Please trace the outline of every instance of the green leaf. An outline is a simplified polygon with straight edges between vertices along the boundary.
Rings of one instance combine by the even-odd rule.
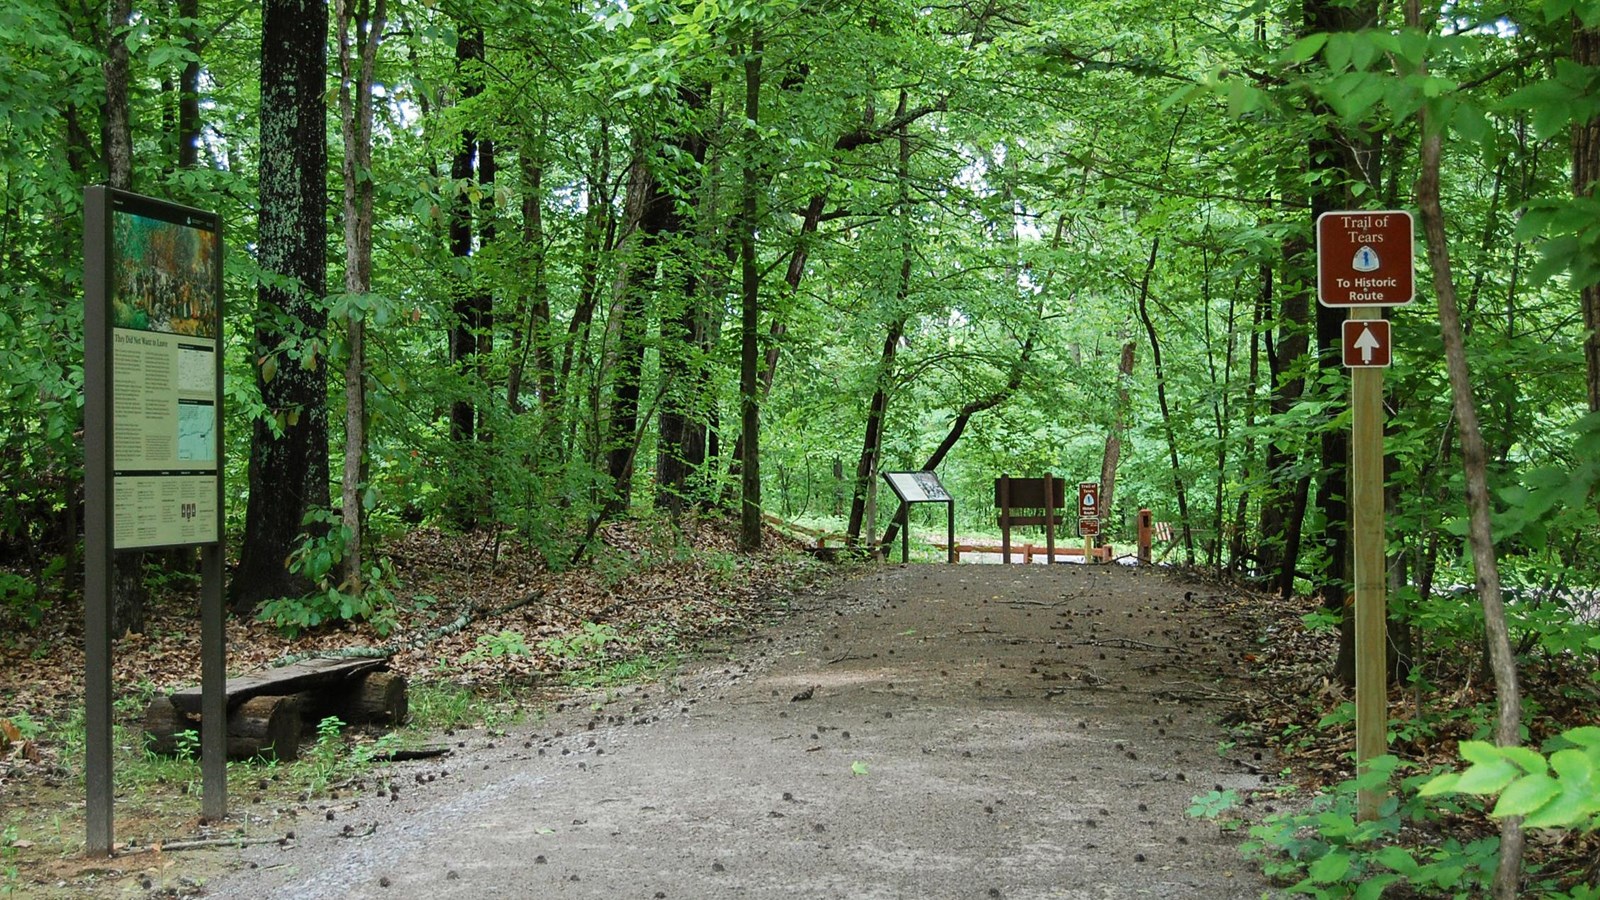
[[[1471,794],[1494,794],[1504,789],[1510,782],[1521,774],[1511,762],[1497,755],[1474,764],[1463,773],[1457,785],[1457,790]],[[1467,755],[1465,748],[1467,744],[1477,742],[1463,742],[1463,756]]]
[[[1600,749],[1600,727],[1594,726],[1583,726],[1563,732],[1561,736],[1575,745],[1593,749]]]
[[[1285,60],[1292,63],[1302,63],[1314,57],[1328,41],[1328,33],[1315,33],[1300,39],[1290,46],[1284,56]]]
[[[1507,746],[1499,749],[1504,756],[1525,772],[1537,774],[1542,774],[1548,771],[1548,765],[1543,755],[1531,748],[1519,746]]]
[[[1352,35],[1347,32],[1338,32],[1327,35],[1324,57],[1330,70],[1337,72],[1343,71],[1349,67],[1352,51]]]
[[[1387,887],[1400,881],[1400,876],[1392,874],[1381,874],[1366,880],[1358,887],[1354,894],[1355,900],[1379,900]]]
[[[1351,867],[1352,860],[1350,855],[1341,851],[1334,850],[1315,861],[1308,869],[1308,874],[1313,882],[1323,884],[1333,883],[1342,879]]]
[[[1515,781],[1503,791],[1493,811],[1493,816],[1524,816],[1538,809],[1562,792],[1555,779],[1541,773],[1526,776]]]
[[[1459,792],[1458,785],[1461,777],[1460,773],[1446,773],[1436,777],[1422,785],[1418,792],[1419,796],[1428,797],[1445,795]]]
[[[1374,856],[1379,863],[1390,869],[1403,875],[1410,875],[1418,871],[1419,866],[1409,851],[1402,847],[1395,845],[1387,845],[1379,850]]]

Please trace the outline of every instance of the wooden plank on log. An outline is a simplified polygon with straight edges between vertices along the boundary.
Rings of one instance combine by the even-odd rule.
[[[342,683],[366,672],[387,667],[387,660],[380,658],[357,658],[353,659],[315,658],[279,668],[229,679],[226,684],[227,704],[231,711],[247,700],[256,696],[294,694],[331,684]],[[201,710],[201,689],[197,686],[171,694],[171,703],[185,714],[198,715]]]

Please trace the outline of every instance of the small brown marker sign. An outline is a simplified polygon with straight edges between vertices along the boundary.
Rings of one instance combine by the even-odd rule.
[[[1392,359],[1391,329],[1389,320],[1378,320],[1354,319],[1343,322],[1343,365],[1348,368],[1377,367],[1389,367]]]

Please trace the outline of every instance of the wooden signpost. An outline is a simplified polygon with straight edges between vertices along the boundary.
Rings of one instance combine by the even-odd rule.
[[[1321,305],[1351,309],[1344,330],[1344,362],[1352,372],[1352,421],[1350,486],[1354,579],[1356,683],[1356,752],[1358,769],[1387,752],[1387,623],[1385,585],[1385,531],[1383,491],[1383,371],[1391,359],[1389,322],[1382,320],[1382,308],[1409,304],[1414,298],[1414,239],[1411,213],[1401,211],[1340,211],[1321,214],[1316,221],[1318,301]],[[1375,819],[1387,791],[1374,788],[1358,792],[1358,817],[1364,820]]]

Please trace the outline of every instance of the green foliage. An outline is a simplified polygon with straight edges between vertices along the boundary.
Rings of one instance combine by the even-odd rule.
[[[0,895],[9,896],[16,894],[20,889],[20,874],[16,859],[19,853],[14,844],[20,838],[16,826],[8,824],[4,829],[0,829]]]
[[[587,667],[603,661],[607,655],[609,647],[621,639],[615,626],[606,623],[584,622],[579,631],[570,635],[547,638],[538,643],[539,650],[564,663],[581,667]]]
[[[313,796],[322,792],[332,783],[340,769],[344,750],[342,731],[345,723],[336,716],[328,716],[319,721],[316,727],[316,741],[308,754],[303,752],[293,768],[303,777],[307,796]]]
[[[1490,814],[1497,817],[1522,816],[1526,828],[1568,828],[1592,832],[1600,827],[1600,727],[1583,726],[1565,732],[1549,745],[1557,748],[1546,753],[1520,746],[1502,747],[1479,741],[1463,741],[1460,746],[1461,757],[1471,764],[1465,771],[1437,776],[1422,787],[1421,793],[1425,798],[1461,794],[1499,797]]]
[[[532,652],[525,642],[523,633],[516,630],[506,629],[494,634],[484,634],[479,636],[473,649],[462,656],[463,662],[474,662],[511,657],[526,657]]]
[[[1341,783],[1300,811],[1274,814],[1250,829],[1242,850],[1247,857],[1258,860],[1269,877],[1290,883],[1289,892],[1320,898],[1356,898],[1374,900],[1392,885],[1407,885],[1416,890],[1458,897],[1484,896],[1497,863],[1498,838],[1487,838],[1463,844],[1452,837],[1415,849],[1397,843],[1405,826],[1418,826],[1438,818],[1441,808],[1424,802],[1414,788],[1430,776],[1404,778],[1399,796],[1392,796],[1380,807],[1378,819],[1358,821],[1355,814],[1357,791],[1387,784],[1400,764],[1394,756],[1373,759],[1364,775]],[[1197,797],[1196,807],[1207,808]]]
[[[8,715],[5,719],[16,728],[22,740],[29,741],[38,739],[44,730],[43,725],[35,720],[25,710],[19,710]]]
[[[364,575],[363,589],[359,594],[349,592],[335,580],[352,532],[339,521],[338,516],[325,510],[312,510],[305,516],[304,525],[317,526],[290,557],[289,566],[291,571],[312,581],[317,589],[304,597],[275,599],[263,604],[257,619],[276,626],[292,636],[328,623],[366,621],[381,635],[386,635],[395,626],[395,605],[393,589],[397,584],[393,569],[386,560],[375,561]]]
[[[193,760],[199,759],[200,753],[200,736],[198,731],[193,729],[185,729],[174,736],[175,755],[180,759]]]
[[[1240,797],[1236,791],[1230,789],[1221,791],[1213,790],[1204,795],[1198,795],[1193,798],[1186,812],[1189,816],[1218,822],[1223,831],[1233,831],[1239,827],[1239,821],[1230,818],[1224,819],[1224,815],[1239,808]]]
[[[40,602],[36,583],[31,579],[9,572],[0,571],[0,621],[12,620],[22,625],[24,629],[30,629],[38,626],[48,606]]]

